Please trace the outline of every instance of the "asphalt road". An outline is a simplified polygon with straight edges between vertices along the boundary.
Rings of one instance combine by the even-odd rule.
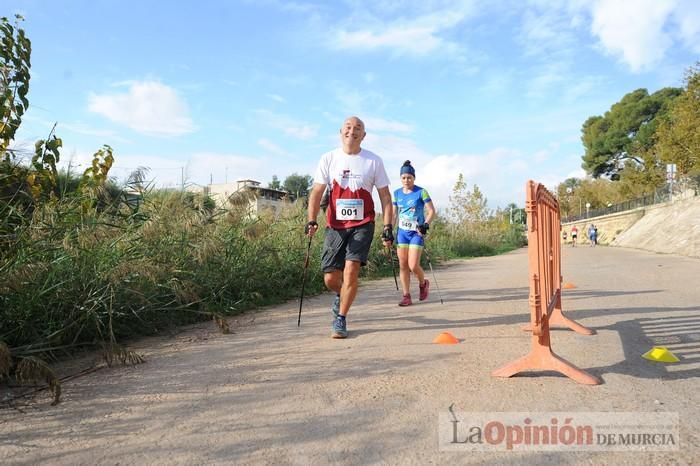
[[[349,339],[330,339],[330,293],[306,300],[301,327],[297,328],[297,301],[231,319],[233,334],[221,335],[208,323],[191,327],[176,336],[141,340],[135,346],[148,360],[137,367],[104,369],[65,383],[63,402],[54,408],[42,397],[18,410],[0,409],[0,457],[3,464],[489,464],[696,464],[700,455],[700,383],[700,260],[619,248],[568,247],[563,250],[563,279],[578,286],[563,293],[564,314],[597,331],[588,337],[564,329],[552,332],[552,348],[556,353],[605,381],[599,386],[584,386],[556,373],[532,373],[507,379],[491,377],[492,370],[529,352],[531,339],[520,327],[529,320],[526,249],[500,256],[452,262],[435,270],[445,303],[441,305],[434,281],[429,301],[401,309],[392,278],[364,283],[348,318]],[[680,421],[679,447],[674,451],[445,451],[439,435],[449,408],[461,413],[554,412],[655,413],[678,413]],[[676,364],[655,363],[641,358],[642,353],[662,343],[682,359]],[[461,340],[457,345],[435,345],[432,338],[447,330]]]

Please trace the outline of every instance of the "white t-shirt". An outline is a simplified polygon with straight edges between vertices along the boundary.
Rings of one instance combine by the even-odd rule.
[[[389,180],[382,161],[380,157],[370,151],[363,149],[358,154],[349,155],[339,148],[323,154],[317,168],[314,178],[314,183],[329,185],[331,189],[329,206],[327,210],[327,225],[335,229],[346,229],[373,221],[375,217],[375,210],[371,192],[374,187],[378,189],[389,186]]]

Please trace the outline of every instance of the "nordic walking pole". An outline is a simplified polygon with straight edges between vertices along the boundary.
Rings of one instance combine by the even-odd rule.
[[[300,326],[300,322],[304,295],[305,284],[307,273],[309,262],[311,243],[313,237],[309,236],[306,254],[304,265],[303,277],[300,298],[299,310],[298,319],[298,327]]]
[[[435,283],[437,288],[440,299],[441,304],[444,304],[439,285],[434,272],[430,257],[426,248],[424,246],[423,250],[425,254]]]
[[[392,268],[393,276],[394,278],[397,291],[399,290],[399,288],[395,268],[393,256],[393,245],[389,248],[390,252],[390,257]]]

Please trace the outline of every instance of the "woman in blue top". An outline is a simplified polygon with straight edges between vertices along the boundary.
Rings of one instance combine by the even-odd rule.
[[[393,193],[393,202],[395,215],[394,224],[398,224],[398,234],[396,238],[397,251],[400,267],[400,277],[404,296],[398,306],[407,306],[412,304],[410,292],[410,273],[413,272],[417,277],[419,284],[419,299],[422,301],[428,298],[429,283],[420,264],[421,254],[430,223],[435,215],[435,209],[428,193],[425,189],[414,184],[415,178],[415,170],[410,161],[406,160],[401,168],[400,173],[402,186]]]

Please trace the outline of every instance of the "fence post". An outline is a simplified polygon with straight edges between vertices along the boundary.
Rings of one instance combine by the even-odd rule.
[[[535,370],[554,371],[559,372],[582,384],[595,385],[602,383],[600,379],[582,370],[554,353],[551,348],[550,331],[550,324],[563,324],[578,332],[588,334],[593,332],[562,315],[561,310],[561,224],[558,200],[543,186],[530,180],[526,186],[526,207],[528,218],[529,296],[531,340],[532,346],[530,353],[492,372],[493,377],[509,377],[524,371]]]

